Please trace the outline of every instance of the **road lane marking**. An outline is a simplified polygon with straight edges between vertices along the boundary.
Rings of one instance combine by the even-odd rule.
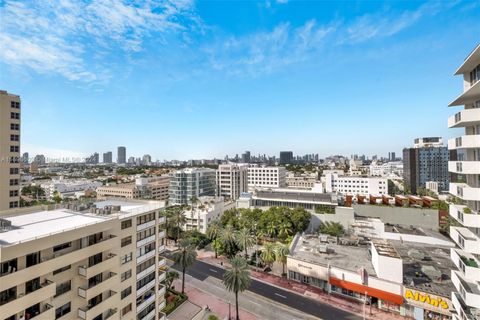
[[[218,273],[218,271],[213,269],[208,269],[212,272]]]
[[[287,297],[277,293],[274,294],[285,299],[287,299]]]

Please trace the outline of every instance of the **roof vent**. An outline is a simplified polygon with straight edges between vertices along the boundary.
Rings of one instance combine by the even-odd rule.
[[[12,227],[11,222],[11,221],[4,219],[0,218],[0,232],[5,232],[11,230]]]

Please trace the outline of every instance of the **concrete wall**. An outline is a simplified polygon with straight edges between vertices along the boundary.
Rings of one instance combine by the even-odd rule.
[[[363,205],[353,205],[353,208],[356,215],[370,217],[376,217],[381,219],[385,223],[404,225],[413,225],[424,228],[424,229],[437,230],[439,225],[438,210],[430,209],[411,208],[387,206]]]
[[[321,222],[337,222],[343,225],[346,231],[350,228],[350,226],[354,221],[354,209],[347,207],[335,207],[335,214],[320,214],[312,213],[310,224],[308,230],[316,230],[319,226]]]

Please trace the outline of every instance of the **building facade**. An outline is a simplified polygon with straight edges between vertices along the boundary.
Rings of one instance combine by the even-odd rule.
[[[216,196],[223,197],[228,200],[235,200],[240,197],[240,194],[247,191],[248,185],[247,172],[248,174],[248,164],[223,164],[218,167],[216,174]]]
[[[464,128],[464,135],[448,140],[448,146],[451,156],[448,166],[451,176],[449,193],[458,200],[450,204],[450,215],[462,225],[458,227],[450,226],[450,236],[457,243],[458,247],[451,250],[451,257],[457,269],[452,270],[451,277],[456,289],[452,294],[452,300],[456,313],[453,318],[457,320],[464,319],[480,319],[480,212],[480,64],[480,46],[477,46],[454,74],[463,76],[463,86],[464,92],[449,105],[458,106],[463,105],[464,109],[451,116],[448,120],[448,128]]]
[[[106,319],[165,319],[165,315],[161,312],[165,305],[165,288],[163,284],[167,272],[166,261],[162,256],[165,246],[164,218],[162,212],[164,205],[158,202],[140,202],[109,200],[86,205],[73,205],[48,211],[33,210],[1,217],[3,231],[0,235],[0,269],[1,293],[0,318],[10,320],[31,319],[48,320],[61,318],[89,320]]]
[[[388,195],[388,179],[379,177],[350,176],[343,176],[333,173],[327,173],[325,176],[325,190],[327,193],[334,192],[346,195],[361,195],[365,196],[372,195]]]
[[[156,177],[137,178],[134,183],[116,184],[104,186],[101,186],[96,189],[98,199],[104,199],[112,197],[131,199],[141,199],[164,200],[168,200],[169,196],[169,190],[170,180],[169,176],[160,176]]]
[[[169,204],[179,205],[191,203],[196,198],[203,196],[215,196],[216,176],[216,170],[207,168],[188,168],[186,169],[179,170],[170,174],[169,198]]]
[[[0,90],[0,211],[12,208],[16,208],[20,206],[20,196],[19,192],[20,184],[20,137],[21,111],[21,102],[19,96],[7,93],[7,91]]]
[[[448,148],[444,146],[441,138],[435,137],[419,138],[415,139],[415,143],[413,148],[407,148],[403,149],[403,171],[405,186],[410,192],[416,194],[419,188],[426,188],[426,181],[434,181],[438,182],[440,191],[448,190],[449,184],[448,164],[449,156]]]
[[[126,147],[120,146],[117,149],[117,164],[126,164],[126,158],[127,160],[126,153]]]
[[[291,188],[302,189],[312,189],[318,181],[318,177],[317,173],[315,173],[307,174],[308,173],[296,175],[298,174],[296,174],[291,173],[286,176],[286,183],[287,187]]]
[[[286,186],[286,170],[284,167],[266,166],[253,166],[248,168],[248,188],[253,189],[257,187],[268,188],[282,188]]]
[[[112,152],[110,151],[103,153],[103,163],[106,164],[110,164],[114,161],[113,160]]]
[[[291,151],[281,151],[280,153],[279,164],[282,165],[288,164],[292,164],[294,159],[293,158],[293,152]]]
[[[231,209],[235,207],[235,202],[231,201],[225,202],[223,197],[218,197],[204,196],[199,198],[196,204],[190,207],[186,210],[184,212],[186,219],[186,223],[182,227],[183,230],[196,230],[200,232],[205,234],[208,228],[212,222],[218,220],[220,218],[224,211]]]

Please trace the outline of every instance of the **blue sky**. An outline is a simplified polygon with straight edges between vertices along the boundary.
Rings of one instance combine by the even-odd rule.
[[[446,106],[462,91],[462,80],[452,75],[466,56],[480,41],[480,1],[389,2],[367,1],[176,1],[51,0],[23,1],[0,0],[0,88],[21,95],[23,103],[22,151],[45,154],[50,157],[70,157],[114,151],[119,144],[127,146],[127,156],[140,156],[148,152],[155,159],[180,159],[222,157],[249,150],[253,153],[277,154],[281,150],[292,150],[295,154],[317,153],[321,155],[362,153],[385,155],[411,145],[414,137],[438,135],[448,139],[459,132],[447,129],[447,118],[458,110]]]

